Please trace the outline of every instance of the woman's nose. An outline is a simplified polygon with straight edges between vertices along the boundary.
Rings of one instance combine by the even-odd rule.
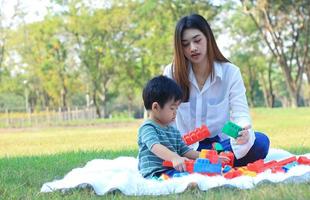
[[[191,43],[190,48],[191,52],[193,52],[197,51],[197,46],[196,48],[195,44]]]

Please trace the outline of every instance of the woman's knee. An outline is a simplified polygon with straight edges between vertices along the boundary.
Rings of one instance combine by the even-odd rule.
[[[261,154],[261,159],[264,159],[267,155],[269,150],[270,142],[269,138],[264,133],[256,132],[255,133],[256,140],[255,142],[258,149],[259,147],[260,156]]]

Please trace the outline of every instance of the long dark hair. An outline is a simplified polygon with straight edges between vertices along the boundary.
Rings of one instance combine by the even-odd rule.
[[[181,44],[183,32],[187,29],[197,29],[201,31],[205,36],[207,40],[207,63],[211,70],[211,80],[214,76],[214,61],[223,62],[229,62],[229,60],[224,57],[220,51],[215,40],[213,33],[208,23],[205,18],[200,15],[196,14],[190,14],[192,15],[182,17],[178,22],[175,29],[174,40],[174,51],[173,68],[172,66],[173,72],[173,76],[175,80],[180,86],[183,92],[183,101],[188,101],[190,92],[189,74],[188,65],[188,61],[184,55],[182,43]]]

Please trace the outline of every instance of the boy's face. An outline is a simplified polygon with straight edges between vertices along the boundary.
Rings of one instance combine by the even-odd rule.
[[[158,121],[160,121],[161,124],[166,125],[167,125],[175,120],[176,117],[177,109],[180,103],[180,101],[169,100],[162,109],[159,105],[156,114],[157,115],[156,117]]]

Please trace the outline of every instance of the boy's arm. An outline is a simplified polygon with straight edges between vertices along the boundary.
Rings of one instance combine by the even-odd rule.
[[[198,158],[199,158],[199,152],[194,150],[189,150],[191,151],[186,152],[183,156],[190,159],[194,160]]]
[[[165,146],[158,143],[152,146],[151,150],[155,155],[164,160],[171,161],[173,164],[173,166],[176,170],[181,171],[185,171],[186,169],[186,167],[184,161],[188,159],[187,158],[179,156],[178,154],[170,150],[166,147]]]

